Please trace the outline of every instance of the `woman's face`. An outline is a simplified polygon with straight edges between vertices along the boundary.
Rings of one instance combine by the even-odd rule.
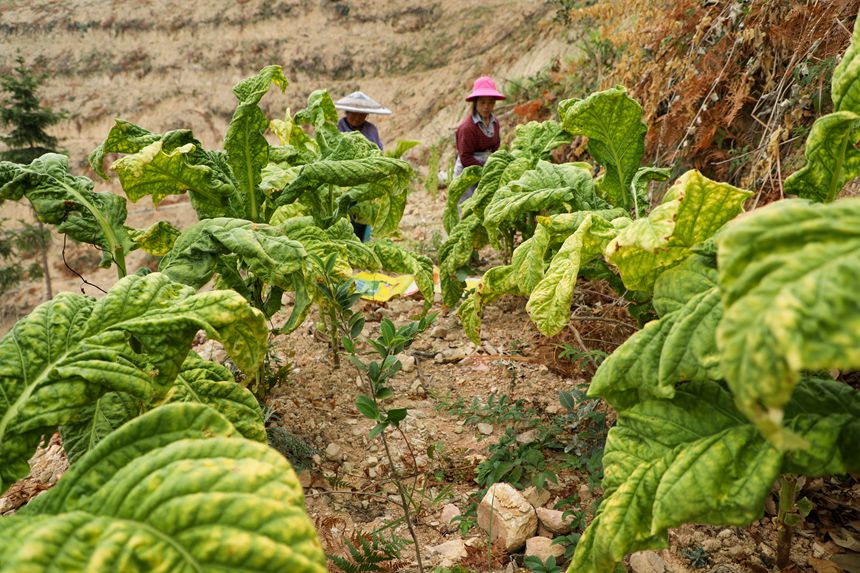
[[[494,109],[496,102],[495,98],[489,97],[478,97],[476,100],[476,110],[481,117],[487,118],[491,115]]]
[[[368,115],[367,113],[362,113],[347,111],[346,114],[346,119],[350,126],[355,127],[361,127],[364,123]]]

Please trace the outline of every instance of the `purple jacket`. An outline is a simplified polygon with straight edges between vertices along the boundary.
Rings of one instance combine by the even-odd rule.
[[[337,127],[340,132],[348,132],[357,131],[361,133],[365,138],[374,143],[383,151],[383,145],[379,137],[378,131],[375,125],[370,122],[366,121],[357,129],[354,129],[347,121],[345,116],[338,121]]]

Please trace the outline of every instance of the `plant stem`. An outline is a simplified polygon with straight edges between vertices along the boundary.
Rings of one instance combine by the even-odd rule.
[[[794,508],[797,484],[797,480],[792,476],[783,476],[781,480],[779,499],[779,507],[777,519],[778,529],[777,560],[777,565],[781,570],[787,567],[791,564],[790,553],[791,543],[793,532],[793,528],[785,523],[785,517]]]
[[[339,345],[337,329],[337,320],[335,308],[330,305],[329,312],[330,332],[331,340],[330,342],[333,355],[334,368],[339,369],[340,365],[339,356]]]
[[[420,547],[418,539],[412,523],[411,512],[409,508],[409,500],[407,496],[386,439],[384,430],[381,434],[383,444],[389,463],[390,470],[394,477],[394,482],[398,490],[407,527],[413,540],[418,567],[420,573],[424,572],[422,561]]]

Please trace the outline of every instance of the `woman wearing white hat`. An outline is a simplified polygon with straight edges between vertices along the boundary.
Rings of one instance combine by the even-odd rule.
[[[362,92],[356,91],[338,100],[335,104],[335,108],[345,112],[345,116],[339,120],[337,127],[340,132],[347,132],[358,131],[367,139],[376,144],[382,151],[383,147],[376,125],[366,120],[368,114],[385,115],[390,115],[392,112]],[[351,222],[356,236],[363,242],[369,241],[371,236],[371,225],[359,223],[351,216]]]
[[[376,126],[366,120],[368,114],[385,115],[390,115],[392,112],[362,92],[356,91],[335,102],[335,108],[346,112],[344,117],[340,119],[337,125],[339,131],[343,132],[358,131],[364,135],[368,140],[375,143],[382,151],[383,147]]]

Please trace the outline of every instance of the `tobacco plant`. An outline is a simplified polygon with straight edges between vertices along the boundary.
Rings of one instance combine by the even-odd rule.
[[[305,513],[302,489],[291,467],[279,453],[262,443],[245,439],[225,417],[204,404],[170,404],[159,407],[122,426],[83,456],[60,480],[57,485],[9,517],[0,518],[0,572],[86,571],[95,573],[121,571],[289,571],[299,573],[321,573],[326,571],[324,554],[311,521]]]
[[[215,406],[248,438],[265,442],[260,409],[250,392],[238,386],[225,368],[204,361],[190,351],[196,333],[202,328],[210,338],[221,342],[231,359],[247,373],[259,369],[266,349],[267,328],[263,316],[235,292],[220,290],[198,293],[191,288],[171,281],[161,273],[144,276],[132,275],[120,281],[100,300],[65,292],[38,307],[15,326],[0,342],[0,457],[0,492],[30,472],[27,462],[42,438],[62,426],[64,445],[72,463],[126,421],[159,404],[180,401],[194,401]]]
[[[338,133],[336,112],[328,93],[319,90],[310,96],[308,107],[282,121],[269,122],[258,103],[273,85],[283,90],[287,82],[279,66],[269,66],[233,87],[238,104],[226,132],[223,151],[206,150],[187,128],[159,134],[119,119],[104,141],[90,156],[91,167],[105,179],[104,160],[108,153],[124,154],[110,165],[132,203],[149,196],[155,205],[170,195],[187,194],[200,222],[182,231],[161,220],[143,231],[125,226],[127,211],[124,199],[108,192],[93,192],[93,181],[69,174],[67,157],[48,154],[28,165],[0,162],[0,199],[19,199],[25,195],[42,221],[58,225],[61,232],[102,249],[104,267],[114,263],[121,278],[127,274],[125,256],[139,247],[161,258],[159,269],[174,280],[199,288],[215,276],[217,286],[236,290],[269,318],[281,308],[283,293],[293,292],[293,309],[281,331],[289,332],[299,326],[311,308],[315,277],[305,258],[306,252],[339,253],[339,268],[346,276],[354,267],[416,273],[420,290],[427,300],[432,302],[432,264],[392,243],[362,245],[352,232],[348,216],[372,224],[379,237],[394,234],[402,216],[412,170],[408,163],[390,155],[401,154],[415,142],[402,142],[387,156],[357,133]],[[263,136],[270,126],[280,139],[281,146],[271,146]],[[306,135],[301,125],[313,126],[314,137]]]
[[[654,209],[644,216],[648,206],[647,181],[667,179],[669,169],[641,166],[646,131],[640,106],[618,87],[578,100],[567,100],[559,105],[562,122],[530,123],[518,130],[511,151],[501,150],[491,155],[483,169],[466,170],[452,185],[446,217],[449,238],[440,250],[443,301],[452,307],[458,303],[466,285],[459,276],[473,249],[487,243],[512,245],[515,232],[521,233],[524,240],[512,253],[509,264],[488,270],[477,287],[462,303],[457,312],[470,339],[480,340],[480,317],[483,306],[508,293],[530,298],[526,310],[544,335],[555,335],[567,324],[575,283],[580,271],[591,263],[609,263],[617,270],[626,290],[650,293],[657,274],[681,261],[697,243],[708,238],[739,212],[749,193],[726,184],[710,181],[694,170],[682,175]],[[591,177],[595,169],[588,163],[551,164],[545,160],[554,148],[570,139],[571,135],[587,135],[589,152],[603,170],[597,178]],[[455,206],[464,188],[478,180],[476,193],[462,205],[463,218],[456,223]]]
[[[860,368],[857,338],[860,310],[854,288],[860,278],[860,199],[848,199],[826,205],[793,198],[771,204],[725,226],[712,240],[698,245],[682,263],[656,276],[653,301],[659,317],[629,339],[602,363],[591,383],[589,395],[605,398],[618,412],[617,425],[609,432],[604,457],[604,499],[580,542],[569,572],[610,571],[630,552],[667,546],[667,529],[686,523],[745,525],[763,516],[764,502],[778,480],[780,484],[777,566],[788,567],[792,531],[811,507],[803,499],[796,501],[797,476],[823,476],[860,471],[860,392],[826,373]],[[856,123],[842,122],[860,110],[857,51],[860,25],[855,25],[853,44],[834,73],[832,88],[836,112],[817,121],[807,143],[807,165],[787,180],[786,189],[816,200],[831,201],[856,172]]]

